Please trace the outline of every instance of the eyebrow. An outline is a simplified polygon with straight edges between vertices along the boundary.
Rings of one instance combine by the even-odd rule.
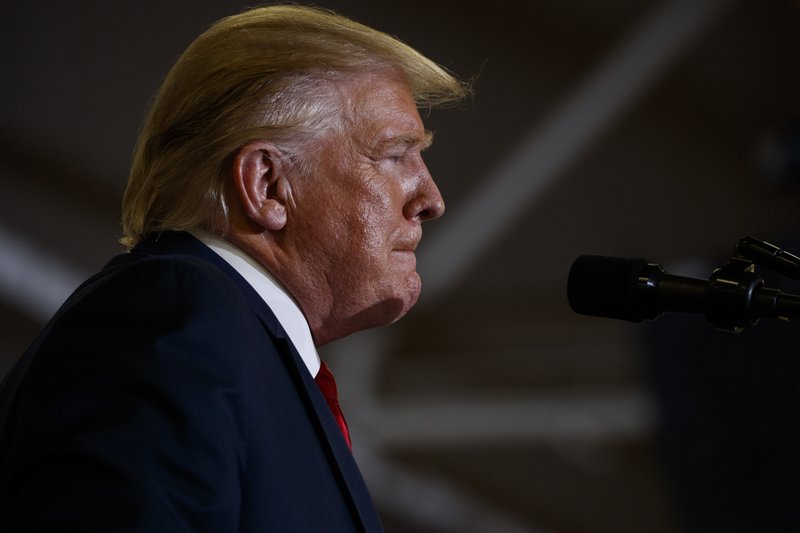
[[[434,132],[431,130],[426,130],[421,144],[421,149],[424,150],[428,148],[433,144]]]
[[[405,135],[389,136],[382,140],[379,144],[383,149],[390,148],[397,146],[402,146],[411,147],[419,145],[421,150],[425,150],[431,146],[433,142],[434,133],[430,130],[426,130],[423,137],[421,138],[415,135]]]

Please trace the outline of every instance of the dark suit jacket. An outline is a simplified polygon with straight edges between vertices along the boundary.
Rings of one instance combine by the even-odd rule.
[[[82,285],[61,308],[3,383],[0,393],[0,520],[1,531],[97,531],[318,532],[381,531],[381,526],[357,466],[319,390],[273,313],[245,280],[211,250],[186,233],[166,232],[148,237],[130,253],[114,257],[102,271]]]

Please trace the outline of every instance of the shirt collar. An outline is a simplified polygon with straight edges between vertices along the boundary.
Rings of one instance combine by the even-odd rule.
[[[271,309],[291,340],[312,376],[316,376],[320,367],[320,358],[317,351],[306,319],[298,305],[282,285],[258,262],[239,248],[228,241],[209,232],[201,229],[193,229],[188,232],[202,242],[233,267],[253,288]]]

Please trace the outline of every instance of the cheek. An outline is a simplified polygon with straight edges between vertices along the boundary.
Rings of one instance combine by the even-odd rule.
[[[372,190],[363,195],[358,205],[358,214],[351,228],[354,234],[360,234],[362,238],[362,245],[375,253],[380,249],[385,249],[396,227],[396,210],[393,206],[392,193],[384,188],[377,190]]]

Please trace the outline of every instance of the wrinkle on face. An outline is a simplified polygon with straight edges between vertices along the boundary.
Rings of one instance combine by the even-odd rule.
[[[315,157],[314,174],[292,184],[293,198],[284,243],[288,259],[285,275],[310,324],[317,343],[321,344],[361,329],[390,323],[400,318],[416,303],[421,287],[414,252],[422,234],[421,223],[442,213],[443,202],[422,158],[422,151],[432,143],[432,133],[425,130],[408,87],[401,78],[375,75],[361,78],[351,84],[348,99],[352,108],[349,127],[322,140]]]

